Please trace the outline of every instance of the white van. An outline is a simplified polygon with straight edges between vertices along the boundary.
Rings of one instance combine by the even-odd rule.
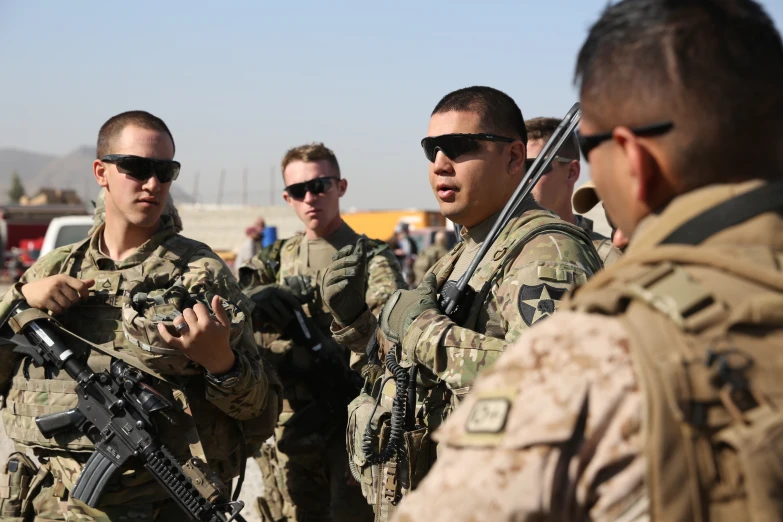
[[[86,238],[90,229],[93,224],[93,215],[84,215],[82,216],[66,216],[53,218],[47,229],[41,249],[40,254],[41,257],[53,250],[62,246],[79,242]]]

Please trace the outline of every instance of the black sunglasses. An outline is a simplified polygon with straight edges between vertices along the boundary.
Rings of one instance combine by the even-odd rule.
[[[583,135],[578,132],[576,133],[580,149],[586,160],[590,152],[599,145],[605,141],[611,139],[613,135],[613,131],[590,135]],[[637,136],[657,136],[662,135],[670,131],[674,126],[673,122],[668,121],[635,128],[628,129]]]
[[[293,198],[297,200],[300,200],[304,198],[307,192],[309,192],[314,195],[319,195],[328,191],[340,178],[331,176],[326,177],[321,177],[310,180],[306,182],[298,183],[287,186],[284,190]]]
[[[554,156],[553,160],[547,166],[541,174],[546,174],[552,171],[554,162],[569,163],[574,160],[567,158],[559,156]],[[525,161],[526,168],[526,172],[530,170],[533,164],[537,158],[527,158]]]
[[[162,160],[142,157],[133,155],[109,154],[99,160],[108,163],[112,163],[126,171],[125,173],[140,181],[145,181],[155,175],[161,183],[167,183],[177,179],[181,166],[178,161],[170,160]]]
[[[432,163],[434,163],[438,150],[442,151],[447,157],[453,161],[462,155],[479,149],[479,141],[490,141],[510,143],[516,141],[515,139],[491,134],[479,133],[477,134],[448,134],[431,137],[426,137],[421,140],[421,145],[424,150],[426,158]]]

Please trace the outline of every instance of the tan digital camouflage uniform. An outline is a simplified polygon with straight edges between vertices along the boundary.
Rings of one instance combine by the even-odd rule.
[[[594,226],[593,221],[582,215],[576,214],[576,225],[584,230],[588,235],[592,241],[602,261],[603,266],[607,266],[613,264],[622,256],[622,252],[614,246],[611,239],[599,233],[594,231]]]
[[[132,360],[135,347],[123,335],[120,306],[122,294],[129,282],[148,276],[163,287],[173,283],[169,270],[178,271],[189,291],[209,290],[238,304],[247,318],[253,305],[244,296],[226,266],[207,246],[178,235],[172,215],[163,215],[159,231],[125,260],[117,262],[100,253],[100,239],[104,225],[99,225],[90,238],[82,243],[58,248],[35,263],[0,301],[0,316],[6,316],[15,300],[24,298],[19,290],[25,283],[61,273],[84,279],[94,278],[97,282],[90,290],[90,298],[57,317],[65,327],[91,341],[122,352]],[[43,439],[33,422],[36,415],[69,409],[75,405],[74,384],[66,374],[48,376],[43,368],[35,368],[5,347],[0,352],[0,392],[8,394],[3,420],[6,430],[20,449],[33,448],[38,455],[47,457],[49,474],[32,495],[36,520],[137,520],[170,519],[183,516],[168,495],[143,468],[126,470],[111,483],[98,509],[91,509],[67,496],[92,450],[92,443],[76,431],[56,439]],[[202,455],[227,485],[238,473],[244,454],[241,432],[244,425],[260,415],[266,406],[270,383],[249,325],[245,325],[231,343],[242,372],[239,381],[233,388],[219,388],[207,382],[199,371],[185,375],[170,375],[161,370],[169,382],[162,382],[155,387],[175,404],[174,408],[156,418],[161,440],[182,461],[193,455],[199,441]],[[91,351],[87,362],[95,372],[109,367],[110,359],[106,355]],[[190,406],[191,418],[185,411],[186,404]]]
[[[529,331],[479,378],[468,397],[435,435],[440,444],[437,464],[415,492],[403,500],[393,519],[397,522],[540,521],[603,521],[780,520],[783,515],[780,499],[783,386],[780,349],[783,344],[783,217],[771,212],[721,231],[695,247],[657,244],[689,218],[736,195],[758,186],[758,182],[707,187],[676,198],[662,213],[642,220],[623,259],[578,289],[563,305],[566,309]],[[723,381],[726,368],[738,381]]]
[[[349,486],[343,422],[328,426],[316,433],[286,433],[285,423],[295,412],[313,402],[313,392],[302,379],[283,376],[284,404],[275,439],[306,446],[295,455],[287,455],[274,445],[264,444],[256,458],[265,480],[265,498],[259,499],[259,509],[265,519],[298,521],[315,520],[367,520],[372,518],[372,513],[355,485]],[[307,252],[313,243],[300,234],[284,241],[274,249],[279,247],[279,260],[270,260],[279,268],[271,271],[267,270],[271,247],[267,247],[248,265],[255,269],[258,284],[282,283],[288,276],[306,276],[315,290],[313,300],[304,306],[305,311],[327,335],[331,336],[332,317],[321,298],[319,287],[327,263],[322,266],[311,263]],[[397,259],[384,243],[376,242],[368,245],[368,281],[366,295],[367,310],[358,322],[374,324],[382,306],[394,291],[405,287]],[[256,332],[257,339],[269,350],[270,360],[277,361],[277,365],[310,361],[310,356],[306,348],[294,345],[290,340]],[[320,243],[327,242],[335,252],[345,246],[354,244],[361,237],[344,222],[340,229],[326,239],[315,240]],[[350,354],[352,366],[359,371],[367,371],[365,350],[359,349]],[[336,335],[338,342],[344,341]]]

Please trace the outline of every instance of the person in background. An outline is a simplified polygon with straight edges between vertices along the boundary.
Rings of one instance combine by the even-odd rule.
[[[532,191],[533,196],[540,205],[557,213],[560,218],[581,228],[588,234],[600,256],[604,266],[614,263],[622,253],[615,248],[609,238],[593,231],[593,221],[572,211],[572,196],[575,184],[581,173],[580,154],[575,134],[564,144]],[[554,132],[561,120],[555,118],[539,117],[525,121],[528,132],[528,151],[527,168],[529,168]]]
[[[413,288],[418,286],[423,280],[426,273],[435,263],[449,252],[448,243],[448,236],[445,230],[436,232],[433,243],[424,249],[421,254],[417,256],[413,266],[414,280]]]
[[[248,227],[245,231],[246,238],[241,246],[237,249],[233,267],[235,275],[237,275],[240,267],[244,265],[248,262],[260,252],[264,233],[264,222],[263,218],[259,218],[252,227]]]
[[[418,248],[415,242],[410,236],[409,225],[403,222],[399,222],[395,229],[396,246],[394,252],[402,268],[404,278],[408,285],[412,284],[414,279],[413,266],[418,254]]]

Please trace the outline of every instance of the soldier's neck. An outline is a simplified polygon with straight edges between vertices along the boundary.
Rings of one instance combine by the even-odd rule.
[[[122,261],[132,255],[138,248],[152,237],[160,226],[159,221],[154,227],[139,227],[130,223],[109,219],[108,215],[101,239],[101,249],[103,254],[115,261]]]
[[[322,229],[316,230],[306,229],[305,234],[305,238],[309,240],[319,239],[323,239],[328,237],[339,229],[343,222],[341,217],[338,213],[334,220],[333,220]]]

